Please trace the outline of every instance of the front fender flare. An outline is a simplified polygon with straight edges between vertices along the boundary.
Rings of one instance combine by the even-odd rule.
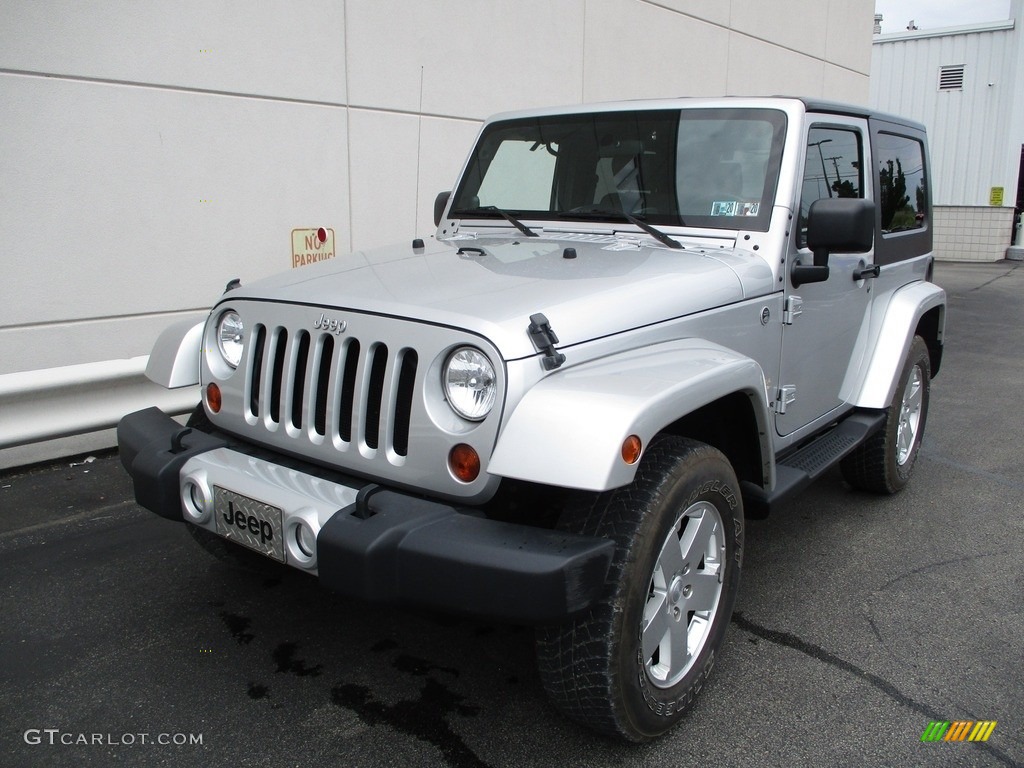
[[[689,413],[732,393],[742,392],[751,398],[758,423],[766,479],[771,476],[771,445],[765,380],[762,369],[755,360],[703,339],[685,339],[639,349],[561,370],[544,378],[529,391],[516,406],[503,429],[488,466],[489,474],[557,486],[602,492],[632,482],[637,465],[627,465],[621,457],[621,446],[628,435],[638,435],[645,447],[664,428]]]
[[[191,320],[185,320],[174,324],[164,330],[158,338],[150,355],[145,374],[150,380],[168,389],[197,385],[200,381],[200,373],[204,323]]]

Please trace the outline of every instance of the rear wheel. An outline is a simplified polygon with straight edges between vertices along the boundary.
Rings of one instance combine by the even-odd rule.
[[[928,410],[931,376],[930,359],[926,343],[920,336],[915,336],[908,352],[892,402],[887,410],[884,427],[841,462],[841,469],[846,480],[854,487],[880,493],[892,494],[902,489],[909,480],[922,441]]]
[[[537,642],[538,663],[544,687],[556,705],[570,717],[603,733],[632,741],[644,741],[660,735],[677,723],[704,685],[724,638],[738,589],[742,551],[743,511],[735,475],[724,455],[709,446],[684,438],[666,437],[651,443],[631,486],[587,498],[567,510],[560,525],[567,529],[611,538],[617,545],[601,602],[561,625],[539,628]]]

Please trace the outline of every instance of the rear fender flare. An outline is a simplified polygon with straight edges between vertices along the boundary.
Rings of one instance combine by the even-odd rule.
[[[946,297],[944,290],[933,283],[920,282],[899,289],[890,298],[877,334],[870,358],[865,361],[863,378],[852,399],[853,405],[863,408],[876,409],[886,409],[891,403],[903,364],[918,325],[925,314],[938,307],[940,311],[937,343],[942,343]]]

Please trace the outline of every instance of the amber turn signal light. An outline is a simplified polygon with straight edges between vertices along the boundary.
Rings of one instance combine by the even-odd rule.
[[[211,412],[218,414],[222,406],[221,392],[217,384],[211,382],[206,389],[206,396],[207,404]]]
[[[469,483],[475,480],[480,474],[481,464],[478,453],[471,446],[464,444],[458,444],[452,448],[449,454],[449,466],[452,473],[457,479],[465,483]]]
[[[631,435],[624,440],[621,449],[621,455],[623,460],[630,465],[635,464],[640,458],[642,451],[642,443],[639,437],[635,435]]]

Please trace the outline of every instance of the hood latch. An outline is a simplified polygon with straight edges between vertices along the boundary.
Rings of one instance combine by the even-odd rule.
[[[562,365],[566,359],[565,355],[557,352],[555,346],[559,341],[557,336],[552,329],[548,320],[544,314],[538,313],[530,316],[530,324],[528,328],[528,333],[532,342],[537,350],[545,354],[541,361],[543,368],[548,371],[556,369]]]

